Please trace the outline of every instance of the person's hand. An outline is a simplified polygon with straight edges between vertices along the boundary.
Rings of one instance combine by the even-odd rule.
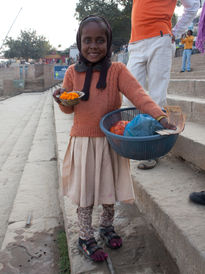
[[[60,101],[58,97],[55,96],[60,95],[66,90],[62,88],[61,88],[58,89],[53,92],[53,97],[55,101],[59,104],[60,104]]]
[[[166,129],[169,129],[176,130],[176,126],[172,124],[169,123],[167,118],[165,117],[161,119],[159,120],[161,121],[159,121],[162,126]]]

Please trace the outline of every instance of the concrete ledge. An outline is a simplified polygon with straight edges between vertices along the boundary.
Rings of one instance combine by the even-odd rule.
[[[185,129],[180,135],[172,151],[172,152],[175,156],[179,156],[201,169],[205,170],[205,127],[199,124],[188,122],[187,121],[185,128]]]
[[[171,105],[179,105],[182,109],[182,110],[185,114],[188,121],[197,122],[203,124],[205,123],[205,99],[201,98],[191,97],[185,96],[181,96],[168,94],[167,99],[168,104]]]
[[[53,100],[49,92],[47,93],[44,101],[43,108],[38,125],[37,125],[35,134],[31,148],[19,185],[8,222],[8,226],[2,246],[2,250],[6,249],[8,246],[15,245],[17,241],[18,231],[21,230],[21,240],[26,241],[34,236],[35,233],[50,232],[56,228],[62,226],[62,216],[59,204],[58,195],[57,172],[55,149],[55,134],[53,120]],[[28,227],[25,226],[28,216],[29,214],[32,222]]]
[[[21,179],[25,164],[27,160],[39,120],[46,97],[44,96],[35,95],[29,98],[27,95],[20,95],[1,102],[1,120],[0,143],[0,193],[0,218],[1,222],[0,231],[0,248],[8,226],[8,221],[9,217],[20,181]]]
[[[203,206],[192,204],[188,199],[190,193],[194,191],[199,191],[205,188],[204,182],[205,180],[205,174],[202,172],[196,172],[178,160],[174,159],[165,158],[160,160],[159,165],[154,169],[145,171],[137,170],[137,161],[131,161],[131,166],[134,182],[136,197],[136,202],[138,206],[155,228],[163,241],[166,247],[176,261],[181,274],[204,274],[205,264],[205,238],[204,229],[205,225],[204,210]]]
[[[205,98],[205,80],[182,79],[170,79],[170,80],[168,88],[168,92],[169,94],[173,94],[189,96],[201,98]],[[204,74],[205,76],[205,72],[204,70]]]

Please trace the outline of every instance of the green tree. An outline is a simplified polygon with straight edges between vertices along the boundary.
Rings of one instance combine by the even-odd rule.
[[[9,49],[4,52],[4,56],[7,58],[24,58],[27,62],[29,58],[36,59],[42,58],[43,57],[50,52],[51,48],[52,48],[50,44],[46,39],[44,36],[38,36],[36,32],[37,31],[33,31],[29,30],[30,31],[21,31],[20,36],[15,40],[10,37],[6,40],[5,44]]]
[[[177,22],[178,16],[174,13],[172,17],[172,27],[174,27],[175,26]],[[177,6],[181,6],[181,1],[179,0],[177,0]]]
[[[119,50],[122,45],[128,43],[130,37],[131,25],[131,16],[132,0],[122,1],[124,0],[106,0],[108,1],[102,0],[79,0],[79,3],[76,4],[76,11],[75,15],[77,20],[81,21],[85,17],[91,14],[99,15],[105,17],[109,22],[112,28],[113,36],[113,50],[115,51]]]

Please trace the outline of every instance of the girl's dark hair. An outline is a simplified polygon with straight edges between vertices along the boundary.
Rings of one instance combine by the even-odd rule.
[[[188,30],[191,34],[192,35],[193,35],[193,31],[192,30]]]
[[[86,94],[80,99],[85,101],[89,99],[89,92],[91,81],[92,76],[92,72],[96,69],[100,71],[100,75],[96,88],[102,90],[106,88],[106,82],[107,74],[108,70],[111,65],[111,58],[112,52],[111,48],[112,42],[112,31],[110,26],[107,20],[104,18],[100,16],[93,15],[89,15],[82,20],[78,29],[76,39],[77,45],[79,52],[79,61],[75,66],[75,70],[80,72],[85,71],[86,71],[86,75],[84,85],[82,91]],[[81,38],[83,27],[90,22],[94,22],[98,24],[104,28],[107,39],[107,51],[106,55],[103,59],[98,62],[94,64],[89,62],[88,60],[84,58],[81,52]]]

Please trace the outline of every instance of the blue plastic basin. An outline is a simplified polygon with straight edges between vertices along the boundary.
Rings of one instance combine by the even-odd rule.
[[[112,125],[114,125],[117,121],[124,120],[131,121],[136,115],[140,113],[136,108],[122,108],[106,114],[101,120],[100,123],[100,127],[106,136],[108,141],[111,146],[116,152],[122,156],[130,159],[141,160],[155,159],[163,156],[171,150],[175,143],[179,134],[167,135],[162,136],[158,134],[150,136],[139,137],[123,136],[114,134],[109,131]]]

